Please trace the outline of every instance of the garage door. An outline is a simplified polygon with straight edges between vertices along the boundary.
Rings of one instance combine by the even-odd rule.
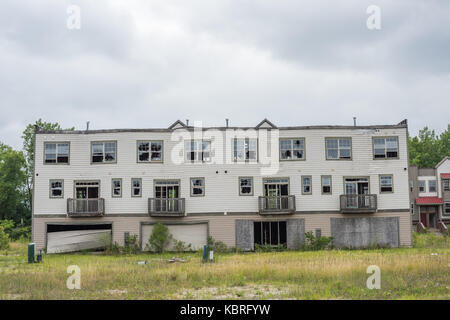
[[[399,247],[399,222],[398,217],[360,217],[356,218],[331,218],[331,232],[333,239],[333,243],[336,247],[357,248],[362,248],[379,245],[380,246]]]
[[[202,248],[203,246],[207,244],[207,223],[196,223],[194,224],[168,224],[167,226],[174,239],[185,242],[187,246],[187,244],[191,244],[192,248],[195,250]],[[146,245],[147,244],[153,229],[153,225],[142,225],[142,246],[144,250]],[[174,244],[171,244],[168,249],[171,250]]]
[[[47,253],[57,253],[72,252],[95,249],[102,249],[111,243],[111,225],[48,225],[47,230]]]

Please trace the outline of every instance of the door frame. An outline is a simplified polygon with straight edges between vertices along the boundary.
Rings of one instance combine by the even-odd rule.
[[[76,197],[76,193],[77,183],[88,183],[97,182],[98,184],[98,195],[99,195],[97,199],[100,199],[101,197],[101,180],[74,180],[73,183],[73,199],[77,199]]]

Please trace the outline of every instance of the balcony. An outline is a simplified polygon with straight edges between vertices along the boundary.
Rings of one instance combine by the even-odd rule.
[[[185,215],[185,198],[148,198],[148,210],[150,216],[163,217],[177,217]]]
[[[72,199],[68,198],[67,201],[67,212],[70,217],[89,217],[104,216],[104,198],[92,199]]]
[[[259,214],[290,214],[295,212],[295,196],[291,195],[286,196],[259,196],[259,202],[258,200],[259,208]]]
[[[376,212],[377,208],[377,196],[374,194],[361,194],[363,195],[355,194],[340,195],[340,205],[341,213],[372,213]]]

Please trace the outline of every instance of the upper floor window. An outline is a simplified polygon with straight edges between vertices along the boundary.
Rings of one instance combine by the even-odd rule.
[[[391,175],[380,175],[380,193],[389,193],[393,192],[393,176]]]
[[[131,183],[131,196],[134,197],[141,197],[142,195],[142,179],[140,178],[132,178]]]
[[[138,162],[162,162],[163,160],[163,142],[161,141],[138,141],[137,145],[138,153]]]
[[[302,176],[301,180],[302,184],[302,194],[312,194],[312,177],[310,176]]]
[[[115,141],[111,141],[107,142],[92,142],[91,145],[91,162],[94,163],[115,163],[116,161],[116,153],[117,145]]]
[[[374,138],[373,141],[374,158],[377,159],[389,159],[398,158],[398,137],[387,137],[383,138]]]
[[[191,178],[191,196],[204,196],[205,194],[205,179],[203,178]]]
[[[436,180],[429,180],[428,183],[428,192],[436,192]]]
[[[304,138],[299,138],[291,139],[283,138],[281,139],[280,140],[280,160],[303,160],[305,157],[305,142]]]
[[[50,198],[63,198],[63,180],[50,180]]]
[[[450,191],[450,180],[446,179],[447,180],[443,180],[443,190],[446,191]]]
[[[189,140],[185,142],[185,147],[186,161],[197,162],[210,162],[211,160],[211,141],[195,140]]]
[[[118,178],[119,179],[112,179],[112,197],[121,197],[122,195],[122,179]]]
[[[240,177],[239,180],[239,195],[242,196],[249,195],[253,195],[253,178],[251,177]]]
[[[331,176],[323,176],[321,177],[322,187],[322,194],[332,194],[332,180]]]
[[[421,192],[425,192],[425,182],[424,180],[420,180],[418,181],[419,191]]]
[[[351,138],[326,138],[326,160],[330,160],[351,159]]]
[[[234,140],[233,151],[233,157],[234,161],[240,162],[241,161],[256,162],[257,158],[257,139],[243,138],[235,138]]]
[[[45,143],[44,146],[44,163],[47,164],[68,164],[69,162],[69,143],[65,142],[63,143]]]

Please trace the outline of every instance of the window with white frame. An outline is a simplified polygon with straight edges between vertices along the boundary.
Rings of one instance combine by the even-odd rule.
[[[450,191],[450,179],[447,179],[443,180],[443,190],[446,191]]]
[[[322,189],[322,194],[332,194],[332,180],[331,176],[323,176],[321,177]]]
[[[122,195],[122,179],[116,178],[118,179],[112,179],[112,197],[121,197]]]
[[[207,162],[211,161],[211,141],[197,140],[189,140],[185,142],[185,147],[186,161],[191,162]]]
[[[142,193],[142,179],[140,178],[132,178],[131,183],[131,196],[134,197],[141,197]]]
[[[428,180],[428,192],[436,192],[436,180]]]
[[[377,159],[391,159],[398,158],[398,137],[386,137],[382,138],[374,138],[373,141],[374,158]]]
[[[450,202],[446,202],[445,201],[444,206],[443,214],[447,216],[450,216]]]
[[[312,194],[312,177],[310,176],[302,176],[302,194]]]
[[[47,164],[68,164],[69,162],[69,143],[45,143],[44,146],[44,163]]]
[[[63,198],[63,180],[50,180],[50,198]]]
[[[351,159],[351,138],[326,138],[326,159],[329,160],[341,160]]]
[[[137,145],[138,153],[138,162],[162,162],[163,156],[163,142],[161,141],[138,141]]]
[[[205,179],[203,178],[191,178],[191,196],[204,196],[205,194]]]
[[[305,139],[303,138],[297,138],[291,139],[283,138],[281,139],[280,140],[280,160],[303,160],[305,157]]]
[[[115,141],[111,141],[107,142],[92,142],[91,145],[91,149],[92,157],[91,162],[94,163],[115,163],[116,161],[116,149],[117,145]]]
[[[425,192],[425,187],[426,189],[425,185],[425,181],[424,180],[420,180],[418,181],[419,191],[421,192]]]
[[[249,195],[253,195],[253,178],[251,177],[240,177],[239,180],[239,195],[244,196]]]
[[[380,193],[389,193],[393,192],[393,176],[391,175],[380,175]]]
[[[241,161],[256,162],[257,158],[257,139],[245,138],[235,138],[233,142],[233,157],[234,161],[240,162]]]

